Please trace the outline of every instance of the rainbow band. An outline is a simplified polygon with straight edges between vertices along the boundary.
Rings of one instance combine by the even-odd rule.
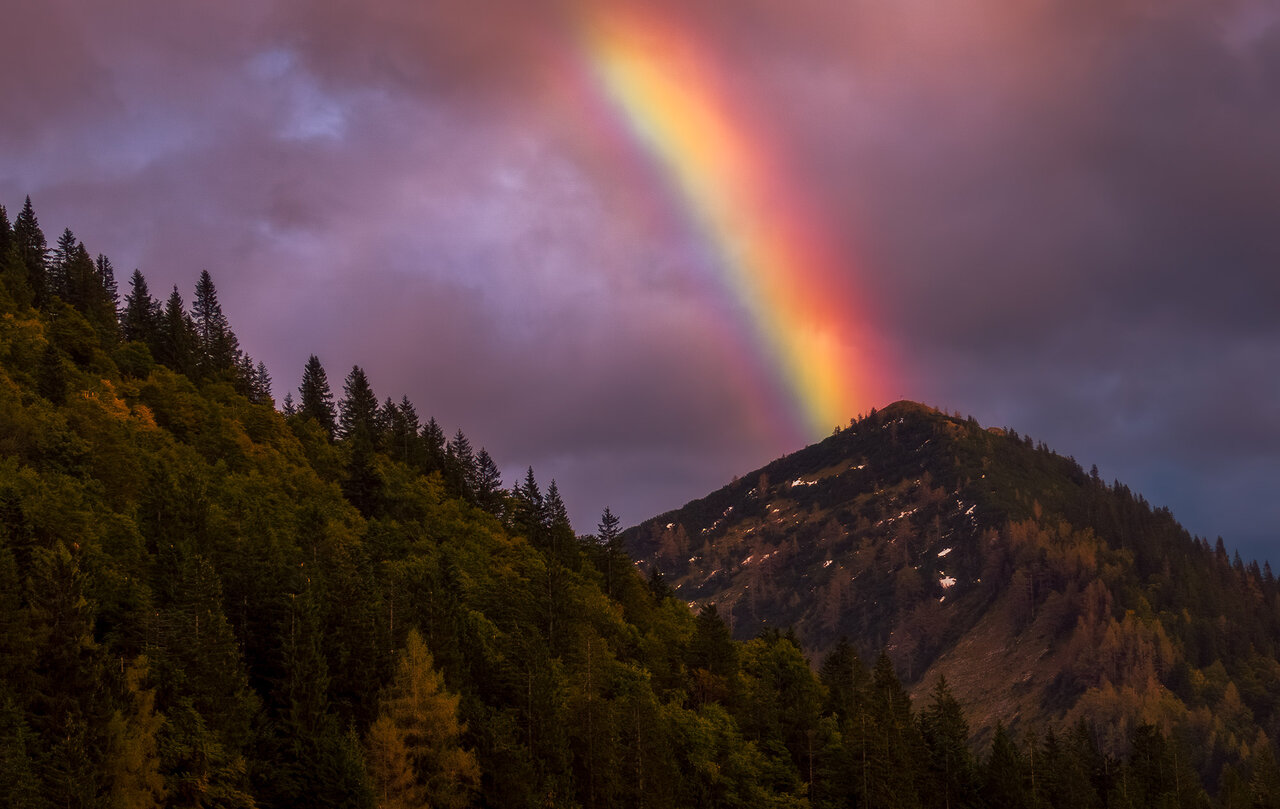
[[[802,204],[802,196],[791,192],[757,140],[759,131],[740,110],[733,108],[713,68],[675,27],[617,9],[603,13],[583,5],[583,37],[592,73],[614,110],[625,119],[629,131],[665,170],[688,215],[715,250],[724,279],[750,317],[761,350],[789,392],[798,419],[812,438],[820,437],[852,416],[868,397],[853,306],[841,269]]]

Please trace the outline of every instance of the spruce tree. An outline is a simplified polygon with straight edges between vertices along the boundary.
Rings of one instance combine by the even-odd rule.
[[[4,206],[0,204],[0,280],[13,303],[19,306],[31,305],[31,292],[28,286],[26,270],[22,264],[13,230]]]
[[[193,325],[185,310],[183,300],[175,284],[167,302],[162,316],[158,344],[157,360],[179,373],[190,375],[194,373],[197,347],[197,336]]]
[[[75,305],[71,292],[71,266],[77,255],[77,240],[70,228],[65,228],[52,251],[51,259],[46,265],[46,289],[50,295],[60,297],[65,301]]]
[[[151,345],[155,344],[162,317],[161,305],[151,297],[146,279],[140,271],[135,268],[130,279],[130,291],[125,300],[121,321],[121,332],[124,340],[142,342]]]
[[[238,342],[218,301],[216,289],[207,270],[202,270],[196,286],[192,312],[198,341],[198,371],[202,376],[210,377],[225,371],[234,370],[240,357]]]
[[[335,406],[325,370],[315,354],[309,356],[305,366],[299,391],[298,415],[305,419],[314,419],[331,440],[336,434]]]
[[[422,441],[425,453],[424,464],[424,472],[444,471],[446,438],[442,429],[433,416],[422,429]]]
[[[960,705],[948,687],[945,677],[939,677],[929,705],[920,715],[920,728],[928,753],[927,777],[930,787],[920,790],[926,806],[941,809],[955,809],[976,805],[977,789],[975,766],[968,746],[969,728]]]
[[[620,573],[625,562],[625,553],[622,545],[620,525],[619,519],[611,512],[610,508],[606,506],[602,513],[597,529],[596,539],[599,551],[603,558],[607,592],[610,597],[615,597],[615,563]]]
[[[377,448],[379,404],[366,376],[359,366],[355,365],[345,381],[339,428],[339,433],[345,445],[347,458],[346,470],[342,485],[344,495],[367,517],[372,516],[377,505],[382,483],[377,471],[373,456]]]
[[[27,285],[31,293],[33,304],[41,309],[47,304],[49,297],[46,274],[46,259],[47,241],[41,230],[28,195],[22,209],[14,221],[13,233],[19,259],[25,272]]]
[[[476,504],[483,509],[496,516],[501,516],[502,507],[505,493],[502,488],[501,474],[495,462],[485,449],[481,448],[475,459],[475,476],[473,486]]]
[[[446,447],[446,482],[451,493],[473,502],[474,494],[473,484],[475,473],[475,459],[470,442],[460,428]]]
[[[378,426],[379,404],[365,373],[359,366],[353,366],[344,383],[344,397],[340,404],[340,417],[338,425],[338,436],[345,440],[356,439],[367,443],[371,448],[375,446],[379,432]]]

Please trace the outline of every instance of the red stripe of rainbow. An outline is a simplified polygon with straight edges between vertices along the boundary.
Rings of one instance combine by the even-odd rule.
[[[750,315],[761,349],[789,391],[804,429],[816,439],[872,403],[873,366],[869,356],[869,334],[843,268],[801,195],[789,187],[744,111],[734,104],[714,65],[693,45],[680,28],[653,17],[588,3],[582,5],[582,35],[591,73],[614,111],[622,116],[634,138],[660,162],[689,216],[715,249],[726,283]]]

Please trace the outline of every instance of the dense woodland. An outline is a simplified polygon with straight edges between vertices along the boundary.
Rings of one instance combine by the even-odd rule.
[[[541,485],[532,470],[507,490],[489,454],[419,415],[408,399],[379,401],[361,368],[351,368],[337,394],[314,356],[276,410],[270,377],[237,343],[208,272],[199,275],[189,310],[177,288],[161,304],[136,270],[121,295],[109,259],[91,254],[68,229],[50,249],[29,200],[13,219],[0,207],[0,793],[10,807],[615,807],[981,807],[1269,806],[1280,802],[1280,772],[1265,734],[1208,780],[1195,771],[1185,739],[1144,723],[1128,729],[1122,751],[1104,746],[1105,729],[1087,719],[1012,735],[1001,728],[975,752],[964,711],[942,679],[914,706],[889,655],[865,665],[851,643],[836,643],[814,671],[792,632],[773,630],[739,643],[713,605],[693,613],[657,573],[643,578],[623,553],[618,522],[606,508],[594,535],[575,536],[554,482]]]

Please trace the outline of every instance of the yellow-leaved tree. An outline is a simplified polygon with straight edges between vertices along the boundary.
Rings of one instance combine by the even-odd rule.
[[[480,774],[473,752],[463,749],[459,740],[466,727],[457,718],[458,696],[445,689],[442,675],[434,668],[432,657],[419,633],[411,629],[391,682],[381,694],[379,715],[370,728],[367,739],[368,765],[380,809],[420,809],[430,807],[449,809],[465,807],[478,787]]]

